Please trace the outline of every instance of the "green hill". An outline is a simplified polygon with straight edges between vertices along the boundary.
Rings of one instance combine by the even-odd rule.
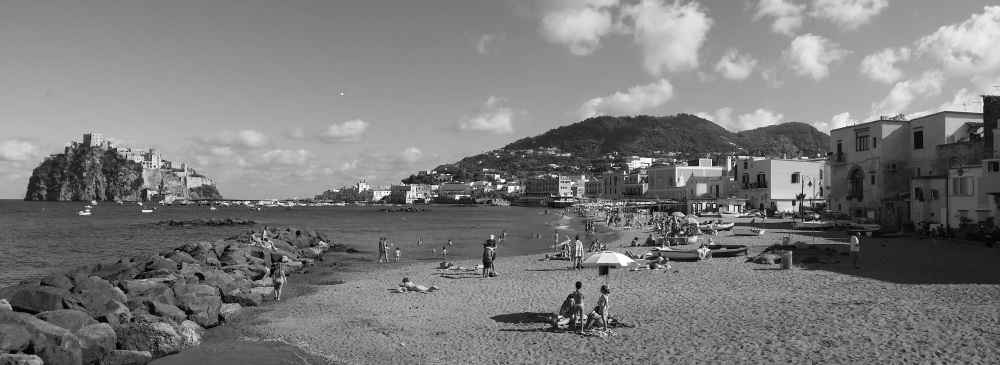
[[[520,139],[500,149],[465,158],[458,162],[437,167],[435,171],[453,174],[456,180],[479,180],[484,170],[519,177],[526,177],[544,173],[581,174],[603,171],[623,161],[626,156],[661,157],[669,156],[680,159],[691,159],[710,155],[809,156],[826,153],[830,136],[805,123],[793,122],[733,133],[710,121],[688,114],[679,114],[674,116],[656,117],[651,116],[597,117],[554,129],[537,136]],[[418,176],[403,182],[424,182]],[[558,154],[546,153],[538,151],[552,151],[557,148]]]

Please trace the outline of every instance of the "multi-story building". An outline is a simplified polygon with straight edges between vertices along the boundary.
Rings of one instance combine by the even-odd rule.
[[[98,147],[102,147],[104,140],[102,134],[98,133],[92,133],[88,134],[83,134],[83,145],[85,148]]]
[[[440,185],[438,192],[438,196],[441,198],[458,200],[462,198],[470,197],[473,191],[472,183],[456,182],[447,182]]]
[[[830,187],[829,197],[831,209],[857,216],[866,216],[876,219],[885,229],[901,228],[905,221],[924,221],[943,223],[948,220],[930,194],[944,194],[944,182],[952,167],[979,165],[983,156],[982,113],[943,111],[908,121],[902,118],[883,117],[878,120],[831,130]]]
[[[603,188],[603,177],[596,177],[589,180],[585,183],[585,189],[584,196],[590,198],[598,198],[602,196]]]
[[[426,202],[430,198],[431,190],[430,185],[418,184],[410,184],[406,185],[394,185],[391,187],[390,198],[390,202],[398,204],[409,204]]]
[[[630,156],[625,159],[625,163],[631,171],[632,170],[650,167],[653,163],[653,159],[648,157]]]
[[[765,210],[788,212],[796,212],[800,209],[798,195],[803,194],[801,202],[811,209],[817,204],[826,201],[824,183],[826,177],[825,168],[826,161],[822,159],[805,160],[775,159],[751,159],[737,162],[735,172],[739,189],[735,197],[746,199],[750,208]]]
[[[984,112],[983,117],[984,131],[983,135],[984,143],[984,149],[982,165],[984,169],[980,184],[983,192],[990,196],[986,204],[991,204],[991,216],[994,217],[994,224],[1000,224],[997,219],[1000,214],[1000,124],[1000,96],[992,95],[985,95],[983,98]]]
[[[671,199],[680,200],[687,196],[685,185],[687,180],[691,175],[698,176],[724,176],[730,174],[732,161],[728,156],[720,166],[713,166],[712,159],[699,159],[687,165],[657,165],[646,169],[647,177],[647,190],[644,197],[654,199]]]
[[[366,201],[373,202],[380,202],[385,198],[391,196],[391,189],[384,187],[373,187],[369,189],[364,191],[364,194]]]

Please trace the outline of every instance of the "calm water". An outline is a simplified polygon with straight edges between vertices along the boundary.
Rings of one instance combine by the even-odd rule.
[[[292,227],[304,230],[326,231],[334,243],[347,244],[369,254],[358,253],[360,259],[376,259],[378,237],[389,237],[392,244],[401,248],[402,260],[437,260],[431,249],[440,250],[450,238],[455,244],[448,247],[449,257],[458,258],[478,257],[488,236],[507,230],[509,240],[500,247],[499,255],[530,254],[548,252],[556,227],[563,234],[575,235],[581,231],[575,219],[554,214],[541,214],[545,209],[521,207],[475,207],[423,206],[433,211],[414,213],[378,213],[376,207],[297,207],[293,211],[278,207],[255,212],[239,206],[221,207],[215,211],[193,205],[158,206],[157,212],[143,214],[135,203],[118,204],[102,202],[92,208],[92,216],[78,216],[76,212],[84,208],[85,202],[29,202],[0,199],[0,288],[24,279],[65,272],[79,265],[91,265],[105,261],[115,261],[120,258],[157,252],[190,242],[219,240],[264,225],[281,228]],[[219,226],[175,227],[154,225],[158,221],[175,219],[225,218],[227,217],[251,219],[259,223],[254,226]],[[532,238],[532,233],[542,234],[543,239]],[[416,245],[417,239],[422,239],[422,245]]]

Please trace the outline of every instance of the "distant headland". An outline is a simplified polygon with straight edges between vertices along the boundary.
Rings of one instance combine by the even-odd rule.
[[[200,174],[185,164],[168,161],[154,148],[148,150],[117,147],[112,141],[106,141],[100,133],[83,134],[83,143],[73,142],[61,153],[49,155],[31,174],[24,201],[147,201],[185,199],[197,200],[204,199],[222,199],[214,181]]]

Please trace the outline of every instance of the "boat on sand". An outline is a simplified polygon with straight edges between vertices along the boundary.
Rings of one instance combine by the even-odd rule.
[[[765,234],[766,230],[762,228],[757,228],[751,227],[741,226],[733,228],[733,235],[742,236],[760,236]]]
[[[674,249],[667,247],[657,247],[651,249],[653,256],[665,257],[671,260],[700,260],[700,256],[697,250],[693,249]]]
[[[829,221],[815,220],[817,221],[812,221],[792,222],[792,228],[797,230],[802,229],[811,229],[809,230],[821,229],[825,230],[835,228],[835,222]]]
[[[733,257],[747,254],[748,246],[742,245],[708,245],[707,247],[712,251],[712,257]]]

